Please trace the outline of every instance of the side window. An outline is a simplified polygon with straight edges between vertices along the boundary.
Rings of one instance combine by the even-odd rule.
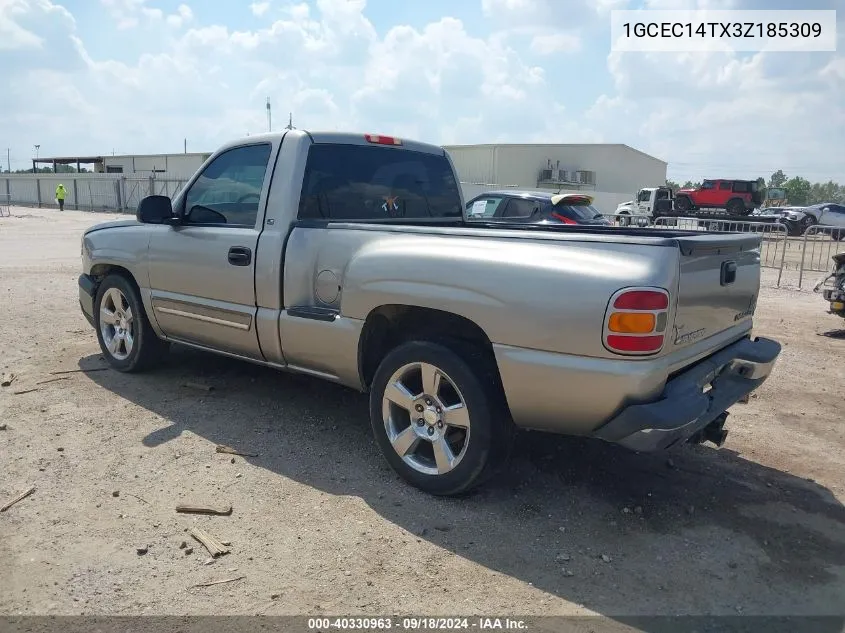
[[[656,195],[656,199],[658,200],[667,199],[669,198],[669,191],[667,190],[659,190]]]
[[[702,183],[701,188],[703,190],[711,190],[715,188],[715,182],[706,180]]]
[[[511,198],[508,202],[501,216],[510,218],[517,217],[530,217],[535,210],[539,210],[539,205],[536,201],[517,198]]]
[[[732,183],[729,181],[721,181],[719,185],[719,189],[722,190],[731,191],[732,189]]]
[[[650,192],[646,190],[641,190],[638,195],[637,198],[637,202],[648,202],[650,199]]]
[[[493,217],[504,199],[500,197],[487,197],[481,198],[467,204],[467,215],[468,219],[476,219],[489,218]]]
[[[751,190],[750,183],[742,181],[737,181],[732,184],[734,185],[733,190],[738,193],[746,193]]]
[[[185,224],[249,226],[254,226],[257,216],[260,196],[272,147],[269,143],[234,148],[221,154],[210,163],[188,191],[185,197],[184,220]]]

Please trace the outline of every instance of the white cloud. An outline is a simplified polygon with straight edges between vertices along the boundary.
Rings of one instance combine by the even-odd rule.
[[[531,41],[531,50],[540,55],[550,55],[565,52],[569,53],[579,50],[581,46],[581,41],[579,37],[569,34],[549,33],[551,34],[542,34],[534,36]]]
[[[318,0],[261,8],[253,4],[263,18],[260,28],[247,29],[206,22],[186,4],[163,11],[155,0],[101,0],[108,22],[101,31],[120,28],[126,48],[85,40],[71,13],[49,0],[0,0],[0,115],[8,143],[20,150],[40,141],[42,154],[178,151],[185,136],[191,148],[209,150],[230,137],[266,130],[265,98],[271,99],[276,130],[283,127],[290,111],[297,127],[381,132],[443,143],[512,141],[531,142],[623,142],[670,161],[670,173],[677,178],[733,175],[766,175],[779,168],[812,178],[842,178],[845,131],[845,59],[842,54],[607,54],[609,10],[630,4],[625,0],[480,0],[484,18],[469,25],[447,15],[426,23],[392,24],[378,28],[363,0]],[[650,6],[751,8],[787,0],[647,0]],[[125,50],[144,51],[131,58]]]
[[[266,1],[262,2],[254,2],[250,4],[250,9],[253,14],[257,17],[261,17],[269,10],[270,6],[270,2]]]
[[[115,21],[118,30],[126,30],[139,27],[143,21],[155,23],[163,21],[169,26],[176,28],[182,27],[193,19],[193,11],[187,4],[180,4],[175,13],[167,15],[160,8],[148,6],[147,0],[100,0]],[[51,0],[41,0],[46,3]]]
[[[181,27],[193,20],[193,11],[188,5],[180,4],[175,14],[168,15],[166,19],[168,25],[177,28]]]

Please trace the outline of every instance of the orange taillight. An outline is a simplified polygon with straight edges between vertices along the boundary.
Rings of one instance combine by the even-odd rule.
[[[646,334],[654,331],[656,323],[656,318],[654,314],[649,312],[615,312],[611,314],[608,323],[608,329],[614,333],[635,334]]]

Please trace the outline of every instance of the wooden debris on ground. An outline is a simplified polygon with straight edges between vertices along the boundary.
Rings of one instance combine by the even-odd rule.
[[[28,393],[29,393],[41,390],[37,387],[33,387],[35,388],[31,388],[22,390],[18,390],[13,392],[14,395],[22,395]]]
[[[4,512],[10,508],[17,503],[30,495],[35,492],[36,488],[37,487],[33,486],[28,489],[7,502],[0,508],[0,512]]]
[[[244,576],[238,576],[240,577],[235,577],[212,581],[204,583],[200,583],[192,586],[191,588],[196,588],[207,587],[227,583],[238,581],[247,578]]]
[[[234,448],[223,445],[216,445],[216,452],[219,453],[229,454],[247,457],[256,457],[259,455],[255,453],[250,453],[244,452]]]
[[[105,371],[109,369],[108,367],[98,367],[96,368],[83,368],[68,370],[56,371],[50,372],[50,375],[58,375],[74,373],[83,373],[101,371]]]
[[[15,373],[3,373],[0,379],[0,386],[5,387],[10,386],[14,382],[17,377]]]
[[[230,552],[230,550],[214,537],[210,534],[200,528],[194,527],[190,530],[191,536],[200,542],[208,551],[212,558],[216,558],[222,555]]]
[[[209,514],[214,515],[223,515],[227,516],[232,513],[233,507],[229,505],[211,506],[203,505],[180,504],[176,506],[176,512],[183,513]]]
[[[70,379],[70,376],[59,376],[53,378],[41,381],[34,383],[37,385],[41,385],[59,381],[66,380]]]
[[[203,391],[210,392],[214,390],[214,387],[211,385],[195,382],[186,382],[183,386],[187,388],[190,388]]]

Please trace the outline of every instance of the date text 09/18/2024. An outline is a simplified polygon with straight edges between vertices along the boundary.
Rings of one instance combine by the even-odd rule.
[[[476,617],[471,618],[465,617],[446,618],[442,617],[410,617],[396,618],[386,617],[308,618],[308,630],[314,632],[336,630],[388,630],[395,629],[403,631],[464,630],[524,630],[528,628],[525,620],[514,618],[486,617]]]

